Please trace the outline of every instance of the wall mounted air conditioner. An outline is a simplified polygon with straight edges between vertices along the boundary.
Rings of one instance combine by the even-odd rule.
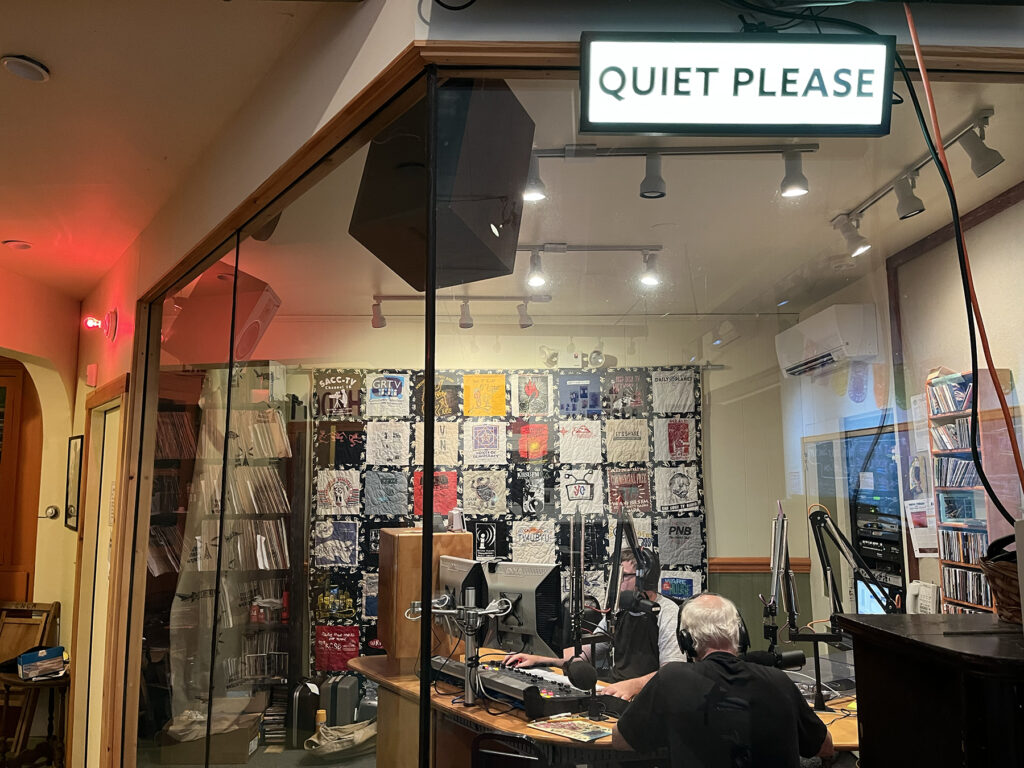
[[[789,376],[796,376],[824,372],[846,360],[864,360],[876,356],[878,351],[875,306],[871,304],[836,304],[798,323],[774,337],[780,368]]]

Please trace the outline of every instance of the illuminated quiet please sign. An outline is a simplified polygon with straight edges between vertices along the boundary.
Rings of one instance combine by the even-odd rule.
[[[889,131],[895,38],[863,35],[759,35],[584,33],[581,38],[581,132],[712,135],[886,135]]]

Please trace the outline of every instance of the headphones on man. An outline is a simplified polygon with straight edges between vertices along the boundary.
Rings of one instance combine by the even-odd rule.
[[[695,642],[689,630],[682,625],[683,608],[688,600],[693,598],[689,598],[678,607],[676,634],[680,649],[689,661],[695,661],[699,658]],[[750,645],[750,639],[747,627],[741,614],[739,614],[739,622],[738,652],[741,656],[746,653]],[[715,595],[715,593],[704,592],[703,595]]]

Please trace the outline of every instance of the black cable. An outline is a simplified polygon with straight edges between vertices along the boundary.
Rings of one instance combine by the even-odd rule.
[[[451,5],[441,0],[433,0],[436,4],[445,9],[451,11],[459,11],[467,9],[474,4],[477,0],[467,0],[467,2],[459,6]]]
[[[995,492],[984,470],[978,445],[978,405],[980,388],[976,331],[973,306],[971,299],[963,232],[957,203],[951,180],[941,162],[933,139],[927,125],[919,99],[902,57],[896,52],[895,60],[907,87],[920,127],[931,157],[945,189],[951,212],[957,253],[966,308],[970,352],[973,393],[971,400],[970,433],[970,446],[972,458],[983,486],[999,512],[1012,526],[1015,521]],[[856,22],[824,16],[816,16],[819,21],[852,29],[865,34],[876,35],[875,31]],[[746,0],[730,0],[750,10],[777,16],[782,18],[797,19],[799,15],[759,6]],[[1007,541],[1008,536],[989,543],[989,556]]]
[[[983,486],[997,509],[1012,527],[1015,521],[996,494],[983,468],[978,443],[978,405],[980,393],[979,368],[976,332],[964,242],[964,237],[958,207],[951,180],[941,162],[933,139],[927,128],[922,109],[908,72],[900,56],[896,54],[895,59],[906,83],[923,134],[933,161],[945,188],[951,211],[960,273],[966,308],[970,351],[973,394],[971,399],[970,440],[971,455]],[[990,549],[1001,541],[990,542]]]

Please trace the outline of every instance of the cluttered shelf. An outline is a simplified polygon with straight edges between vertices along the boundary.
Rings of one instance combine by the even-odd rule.
[[[981,568],[980,564],[947,559],[941,559],[939,561],[942,565],[946,565],[979,569]]]

